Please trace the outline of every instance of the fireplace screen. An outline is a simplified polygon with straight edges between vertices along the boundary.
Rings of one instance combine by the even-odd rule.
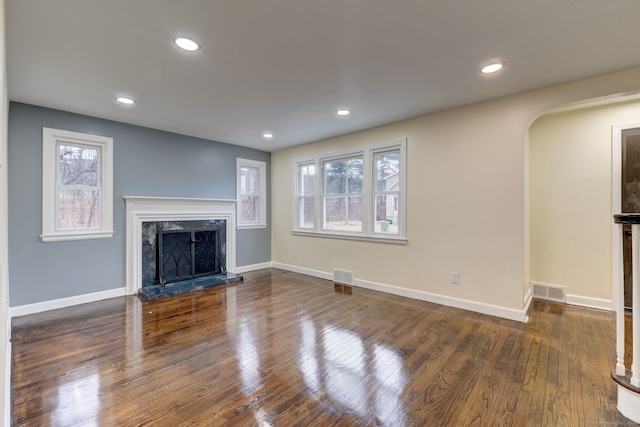
[[[201,276],[226,273],[225,268],[221,260],[221,238],[219,229],[202,229],[200,230],[170,230],[158,232],[158,280],[162,286],[168,283],[191,279]]]

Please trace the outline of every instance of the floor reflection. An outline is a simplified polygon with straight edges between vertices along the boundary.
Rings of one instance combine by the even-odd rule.
[[[313,390],[318,390],[320,386],[316,346],[316,334],[314,324],[309,320],[307,316],[304,316],[301,321],[300,325],[301,329],[301,344],[299,348],[299,360],[298,365],[307,386]]]
[[[143,344],[138,340],[128,336],[128,354],[135,359],[141,354],[142,347],[164,346],[175,338],[180,338],[184,345],[204,339],[201,335],[187,340],[181,335],[187,329],[202,325],[205,318],[223,321],[229,345],[235,360],[221,376],[238,378],[226,392],[243,396],[247,403],[243,407],[252,414],[253,421],[261,426],[272,426],[274,406],[265,397],[267,382],[283,372],[272,372],[273,366],[288,366],[289,387],[294,394],[302,391],[317,402],[357,414],[385,425],[401,426],[406,424],[407,414],[402,399],[404,388],[409,376],[405,372],[403,357],[391,348],[362,336],[357,331],[335,325],[325,319],[316,321],[302,308],[298,310],[291,323],[265,315],[262,310],[286,312],[290,309],[288,300],[272,295],[267,285],[262,288],[261,308],[239,306],[238,287],[230,286],[206,301],[218,313],[213,318],[196,309],[203,301],[192,302],[193,308],[176,324],[168,314],[172,310],[170,302],[149,305],[143,310],[136,304],[127,311],[129,324],[139,325],[142,317]],[[74,383],[90,396],[98,390],[87,390],[88,384]],[[143,365],[143,359],[129,360],[135,366]],[[296,348],[296,355],[286,354],[286,348]],[[97,411],[98,409],[88,405],[85,412]],[[164,325],[173,322],[169,331]],[[216,351],[225,351],[223,346]]]
[[[262,387],[262,378],[260,372],[260,363],[258,349],[250,331],[257,329],[254,324],[255,320],[250,322],[241,324],[238,329],[236,344],[236,352],[238,360],[238,366],[242,380],[242,390],[246,395]]]
[[[378,384],[374,391],[376,396],[374,402],[377,414],[380,419],[385,419],[389,425],[399,425],[403,424],[404,418],[404,412],[398,410],[402,408],[400,398],[403,388],[407,381],[407,377],[403,369],[403,359],[394,351],[379,344],[374,344],[374,372]]]
[[[90,373],[79,378],[60,384],[57,391],[57,404],[52,414],[52,424],[68,426],[75,425],[82,425],[87,427],[98,426],[97,417],[101,407],[101,399],[99,391],[100,387],[100,377],[96,370],[92,369]],[[75,376],[77,373],[70,373],[70,376]]]
[[[339,330],[329,325],[324,325],[322,339],[324,359],[324,367],[326,378],[326,390],[334,399],[350,407],[360,413],[366,413],[367,401],[365,382],[366,367],[364,361],[364,346],[358,336],[345,330]]]
[[[337,403],[357,412],[363,416],[373,416],[379,421],[389,425],[404,425],[405,415],[401,398],[407,376],[404,371],[403,360],[396,352],[380,343],[371,343],[364,340],[355,332],[339,328],[327,323],[320,325],[315,324],[306,316],[301,316],[298,358],[298,366],[306,384],[316,395],[327,394]]]

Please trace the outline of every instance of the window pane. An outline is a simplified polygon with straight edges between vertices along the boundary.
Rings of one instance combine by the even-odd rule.
[[[241,194],[254,194],[258,193],[259,173],[259,169],[252,167],[242,167],[240,172],[241,176],[241,181],[240,188]]]
[[[90,147],[78,145],[59,144],[58,149],[59,160],[58,161],[58,184],[63,185],[75,185],[98,186],[98,167],[99,149],[94,147]]]
[[[351,159],[328,161],[324,163],[324,184],[325,194],[361,193],[363,181],[363,158],[354,158]]]
[[[324,163],[324,192],[327,194],[342,194],[346,193],[346,179],[347,161],[332,161]]]
[[[309,165],[304,165],[300,166],[299,171],[299,194],[305,196],[311,196],[315,194],[315,167],[314,163]]]
[[[99,191],[95,190],[73,190],[59,189],[57,203],[58,217],[57,224],[59,229],[84,229],[101,228],[99,215],[100,203]]]
[[[241,199],[241,222],[258,222],[258,212],[259,196],[243,196]]]
[[[388,195],[378,195],[375,199],[375,232],[382,233],[398,234],[398,194],[390,194]]]
[[[352,159],[348,161],[347,185],[348,193],[361,193],[363,185],[363,161],[362,157],[357,159]]]
[[[314,228],[315,222],[315,206],[313,197],[301,197],[299,203],[299,227],[304,228]]]
[[[399,181],[400,155],[399,151],[389,152],[379,153],[375,155],[376,175],[376,191],[399,191]]]
[[[325,197],[324,202],[324,219],[324,228],[330,230],[353,231],[362,231],[362,209],[361,202],[362,198],[359,196],[353,196],[349,197]]]

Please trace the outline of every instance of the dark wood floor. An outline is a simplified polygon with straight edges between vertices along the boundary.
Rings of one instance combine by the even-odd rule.
[[[330,282],[279,270],[262,270],[245,274],[245,282],[145,304],[135,297],[124,297],[13,319],[12,425],[47,426],[212,426],[225,425],[270,426],[311,425],[548,426],[633,425],[617,413],[615,385],[609,377],[615,358],[613,313],[534,301],[527,325],[353,287],[352,294],[338,292]]]

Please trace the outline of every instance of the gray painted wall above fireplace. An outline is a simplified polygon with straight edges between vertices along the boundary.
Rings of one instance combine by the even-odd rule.
[[[12,307],[125,287],[125,204],[122,196],[134,195],[141,196],[235,199],[235,169],[237,157],[267,162],[267,178],[270,176],[270,153],[262,151],[71,113],[18,103],[11,103],[9,115],[9,251],[10,303]],[[42,127],[47,127],[112,137],[114,146],[114,238],[106,239],[44,243],[40,241],[41,228],[42,182]],[[268,262],[271,258],[270,226],[265,229],[238,230],[236,236],[236,258],[238,267]],[[270,197],[267,201],[268,224],[270,224]],[[270,195],[270,180],[267,179],[267,195]]]

